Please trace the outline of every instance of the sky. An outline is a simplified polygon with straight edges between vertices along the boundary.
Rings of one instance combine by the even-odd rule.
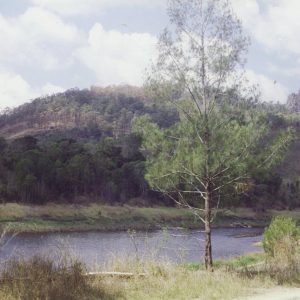
[[[0,0],[0,109],[17,106],[37,97],[63,91],[74,87],[87,88],[93,85],[103,86],[119,84],[143,85],[145,70],[149,65],[151,58],[155,57],[157,38],[168,22],[165,0]],[[260,86],[263,101],[285,102],[289,94],[300,90],[300,0],[232,0],[233,8],[243,24],[245,31],[251,38],[252,43],[249,49],[246,73],[250,82]]]

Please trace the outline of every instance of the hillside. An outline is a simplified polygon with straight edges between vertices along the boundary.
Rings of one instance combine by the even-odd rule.
[[[156,202],[158,197],[149,190],[143,175],[144,159],[139,151],[140,143],[140,138],[131,132],[131,123],[134,117],[149,114],[156,123],[163,127],[171,126],[179,118],[176,111],[162,105],[157,104],[146,96],[141,88],[126,86],[104,88],[93,87],[85,90],[72,89],[59,94],[37,99],[11,110],[6,110],[0,116],[0,198],[4,201],[15,201],[41,203],[52,201],[102,201],[110,203],[118,202],[128,202],[133,198],[141,197],[141,202],[151,199]]]
[[[143,205],[162,201],[166,204],[171,204],[168,200],[150,190],[144,178],[144,158],[139,150],[141,141],[139,136],[131,133],[131,125],[133,118],[148,113],[156,123],[163,127],[172,126],[178,119],[178,112],[147,97],[142,88],[126,86],[115,86],[106,88],[93,87],[85,90],[72,89],[65,92],[38,99],[11,110],[4,111],[0,116],[0,196],[2,200],[42,203],[53,201],[97,201],[113,203],[137,203]],[[289,208],[300,206],[300,168],[299,157],[300,137],[299,114],[296,109],[300,98],[294,93],[289,99],[286,107],[266,103],[262,105],[274,133],[291,126],[295,127],[298,137],[288,150],[286,157],[282,163],[266,176],[255,179],[253,188],[239,199],[229,198],[226,205],[236,205],[237,203],[263,210],[268,207]]]
[[[84,90],[72,89],[65,92],[34,100],[11,110],[4,111],[0,116],[0,135],[8,139],[13,139],[28,135],[36,136],[45,134],[64,133],[75,138],[86,137],[93,137],[98,138],[102,136],[112,136],[116,137],[130,132],[130,125],[133,117],[147,113],[151,115],[154,120],[162,126],[168,126],[176,120],[177,116],[176,112],[153,103],[152,99],[147,98],[141,88],[125,86],[103,88],[95,87]]]

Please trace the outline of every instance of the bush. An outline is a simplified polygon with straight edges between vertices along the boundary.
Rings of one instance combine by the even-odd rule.
[[[279,284],[289,282],[298,281],[300,273],[300,263],[298,249],[298,242],[300,235],[300,231],[293,219],[284,217],[275,217],[272,221],[269,227],[264,233],[263,244],[267,259],[267,270],[269,274],[277,280]]]
[[[278,216],[273,219],[269,227],[265,230],[263,238],[263,246],[264,250],[268,257],[274,257],[276,253],[276,249],[278,248],[279,244],[288,239],[291,247],[291,251],[296,249],[294,249],[300,238],[300,230],[297,226],[295,221],[291,218],[284,217]]]

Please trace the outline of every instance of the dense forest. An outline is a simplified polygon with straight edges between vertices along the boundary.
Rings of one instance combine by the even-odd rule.
[[[62,93],[38,99],[11,110],[4,110],[0,116],[0,196],[2,201],[18,201],[41,204],[52,201],[62,202],[69,201],[99,201],[109,203],[127,203],[149,205],[163,202],[170,206],[172,202],[158,193],[150,190],[144,177],[144,157],[140,150],[141,137],[132,131],[132,122],[136,117],[147,114],[161,127],[169,127],[178,121],[178,113],[169,107],[158,103],[147,97],[141,88],[124,87],[98,88],[94,87],[88,90],[73,89]],[[299,178],[300,170],[298,149],[299,143],[297,139],[290,148],[283,163],[269,174],[260,174],[253,180],[251,189],[239,196],[230,196],[223,205],[235,205],[240,204],[261,209],[268,207],[292,208],[300,205],[300,187]],[[259,103],[274,132],[293,125],[300,137],[298,111],[300,97],[294,94],[289,97],[287,105]]]
[[[177,112],[164,106],[160,106],[145,97],[141,89],[124,86],[104,89],[94,87],[89,90],[80,90],[74,89],[58,94],[38,99],[11,110],[5,110],[0,116],[0,134],[1,138],[0,155],[0,194],[3,201],[18,201],[34,203],[44,203],[48,201],[76,201],[86,199],[111,203],[118,202],[125,202],[140,197],[141,204],[148,199],[152,202],[161,201],[156,193],[149,191],[143,175],[143,165],[144,159],[139,150],[140,144],[140,137],[131,132],[131,122],[136,117],[148,113],[161,127],[167,127],[175,123],[178,118]]]

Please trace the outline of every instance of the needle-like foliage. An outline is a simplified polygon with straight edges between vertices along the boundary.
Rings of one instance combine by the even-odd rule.
[[[204,222],[206,235],[205,262],[207,269],[212,270],[211,224],[216,210],[225,193],[234,190],[238,192],[248,188],[249,180],[254,173],[267,170],[281,159],[293,135],[292,129],[281,133],[273,139],[268,138],[269,128],[263,113],[258,110],[257,99],[251,89],[246,88],[242,70],[245,61],[244,57],[249,41],[243,33],[241,25],[227,0],[169,0],[168,11],[172,28],[163,32],[158,44],[159,54],[157,62],[153,67],[146,85],[157,100],[167,102],[177,108],[180,115],[180,121],[170,128],[162,129],[145,116],[135,121],[135,129],[144,136],[143,149],[146,156],[146,177],[151,187],[166,194],[179,204],[192,210],[198,218]]]

